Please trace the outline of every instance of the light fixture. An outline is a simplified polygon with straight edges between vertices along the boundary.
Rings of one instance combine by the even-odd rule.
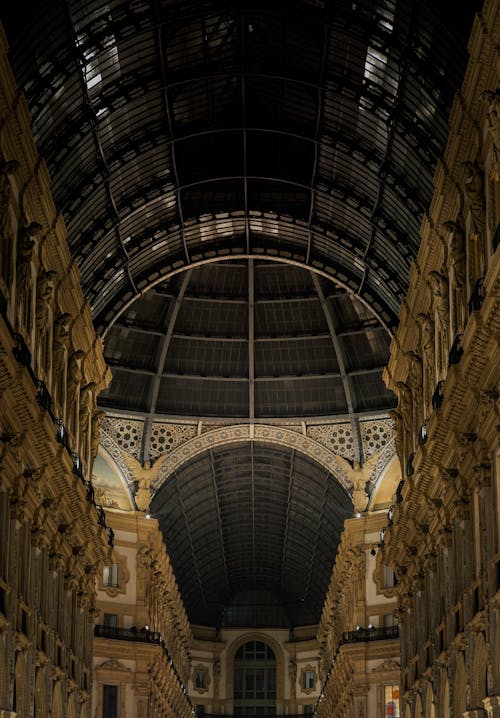
[[[359,518],[357,519],[361,518],[361,513],[359,512],[356,513],[356,518]]]
[[[151,518],[151,514],[148,510],[145,515],[146,519],[150,519]]]

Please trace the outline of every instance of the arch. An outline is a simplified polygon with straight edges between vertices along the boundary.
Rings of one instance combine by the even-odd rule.
[[[262,642],[269,646],[273,652],[276,659],[276,713],[282,712],[284,695],[284,659],[282,647],[273,637],[263,632],[253,631],[249,631],[239,636],[230,645],[227,651],[226,658],[226,667],[227,695],[232,697],[234,693],[234,662],[237,651],[246,643],[253,641],[257,641]]]
[[[450,692],[449,681],[447,673],[445,669],[441,669],[440,673],[439,690],[439,698],[438,713],[441,718],[450,718]]]
[[[34,718],[44,718],[48,715],[47,692],[47,687],[46,668],[38,668],[35,681],[34,706]]]
[[[417,694],[415,702],[414,711],[414,718],[424,718],[422,702],[421,698],[419,694]]]
[[[75,698],[74,694],[72,694],[68,697],[67,706],[67,718],[77,718],[75,703]]]
[[[397,324],[397,302],[378,276],[372,281],[370,269],[379,274],[383,267],[360,264],[354,252],[332,242],[332,256],[323,256],[307,259],[305,255],[305,249],[293,244],[294,251],[276,244],[263,232],[262,237],[265,241],[265,249],[256,248],[253,252],[244,251],[242,247],[228,247],[224,244],[207,242],[203,249],[205,256],[193,255],[188,263],[177,255],[160,256],[160,250],[154,254],[157,260],[151,274],[137,279],[135,292],[126,291],[122,288],[121,295],[113,295],[106,306],[97,297],[101,295],[109,297],[109,293],[99,291],[95,298],[91,298],[95,316],[96,331],[104,338],[112,325],[135,301],[150,289],[170,278],[191,269],[214,263],[249,259],[270,261],[282,263],[308,270],[334,283],[355,295],[370,311],[392,337],[394,328]],[[309,235],[324,239],[328,235],[328,231],[314,233],[301,226],[296,226],[288,217],[284,220],[265,218],[266,225],[274,222],[271,235],[289,234],[291,225],[299,236],[305,235],[304,242],[308,241]],[[175,232],[168,233],[169,241]],[[133,259],[140,264],[140,256]],[[221,220],[214,220],[215,225]],[[114,304],[110,304],[114,296]],[[239,217],[233,221],[240,221]],[[213,233],[218,234],[214,228]]]
[[[128,504],[127,509],[133,509],[134,505],[131,488],[134,478],[131,474],[130,470],[123,460],[123,456],[121,450],[118,445],[110,435],[106,432],[104,428],[101,428],[100,437],[99,451],[94,464],[94,469],[98,469],[98,462],[100,461],[107,465],[109,472],[113,474],[116,478],[115,482],[120,491],[120,498],[122,495],[124,504]],[[100,488],[99,480],[94,481],[94,470],[93,473],[93,480],[94,486]]]
[[[29,686],[26,654],[23,652],[19,652],[15,665],[14,686],[14,697],[15,701],[14,710],[18,718],[29,718],[30,713],[29,706]]]
[[[334,474],[339,482],[346,491],[350,492],[352,487],[339,471],[334,453],[316,441],[303,435],[285,428],[263,424],[254,425],[242,424],[241,425],[227,426],[204,433],[191,439],[173,451],[164,455],[157,460],[158,472],[154,485],[156,492],[173,472],[177,470],[180,466],[206,451],[222,446],[235,443],[244,443],[248,441],[256,441],[266,444],[273,444],[297,450],[323,467],[328,471]]]
[[[380,508],[388,506],[392,503],[392,498],[396,491],[397,487],[401,480],[401,469],[399,460],[395,452],[394,438],[392,438],[382,451],[381,459],[385,462],[371,493],[368,508],[370,511],[377,510],[377,506]]]
[[[467,705],[467,688],[465,664],[463,654],[459,653],[456,659],[455,672],[453,684],[453,712],[454,718],[461,718],[462,714],[466,711]]]
[[[472,670],[471,691],[471,708],[483,708],[483,699],[488,695],[487,684],[487,649],[484,634],[481,632],[476,635],[474,642],[474,649]]]
[[[63,705],[61,685],[60,682],[57,682],[54,687],[53,691],[52,700],[52,713],[51,718],[63,718]]]
[[[425,714],[425,718],[435,718],[436,714],[435,705],[435,700],[434,691],[431,683],[428,683],[425,691],[424,704]]]

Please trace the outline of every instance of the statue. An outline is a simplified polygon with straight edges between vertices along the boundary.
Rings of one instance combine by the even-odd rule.
[[[137,483],[137,491],[135,497],[136,504],[139,510],[144,511],[148,510],[151,499],[151,486],[153,482],[157,477],[158,470],[161,463],[161,457],[155,461],[151,460],[146,460],[143,465],[136,459],[126,452],[122,452],[123,457],[125,462],[131,471]]]
[[[420,327],[421,333],[421,342],[423,361],[423,382],[424,408],[425,414],[424,419],[427,418],[427,412],[430,413],[431,401],[436,381],[435,352],[435,330],[434,323],[429,315],[422,313],[417,316],[417,321]]]
[[[448,221],[443,223],[443,226],[450,234],[448,245],[450,260],[450,267],[452,270],[452,307],[453,335],[462,332],[465,325],[466,311],[466,240],[464,231],[459,221]]]
[[[335,454],[335,459],[340,468],[344,471],[349,481],[353,487],[353,498],[354,510],[357,512],[362,512],[366,510],[369,498],[366,491],[366,487],[374,473],[380,453],[380,451],[375,453],[361,465],[358,461],[354,461],[352,465],[348,460],[339,455]]]
[[[398,410],[402,419],[404,455],[406,461],[408,457],[414,450],[414,434],[415,428],[413,425],[413,410],[411,390],[406,382],[398,381],[396,384],[396,392],[398,396]]]
[[[436,337],[436,344],[439,349],[439,355],[437,358],[438,374],[438,378],[444,379],[446,375],[448,361],[447,360],[450,347],[449,335],[450,331],[449,290],[448,280],[445,276],[436,271],[429,272],[429,280],[432,296],[432,304],[434,312]]]
[[[66,353],[70,338],[71,314],[65,313],[58,317],[54,323],[53,330],[52,374],[52,397],[59,412],[59,418],[63,418],[66,396]]]
[[[4,282],[7,289],[9,288],[12,282],[12,255],[7,237],[9,220],[9,213],[11,194],[11,185],[10,178],[19,168],[19,163],[15,160],[6,161],[2,159],[0,162],[0,264],[0,277]]]
[[[471,288],[475,283],[480,277],[484,276],[486,265],[486,250],[485,245],[486,241],[485,230],[485,202],[483,172],[476,163],[468,161],[463,163],[466,178],[464,186],[464,191],[467,198],[468,198],[473,230],[471,238],[471,249],[470,260],[471,282]]]
[[[77,350],[71,354],[68,361],[67,378],[67,401],[66,420],[67,428],[72,437],[72,445],[77,451],[77,439],[79,431],[79,407],[80,389],[83,376],[82,363],[86,355],[83,350]]]
[[[102,410],[98,410],[93,413],[91,423],[91,457],[92,465],[97,455],[100,437],[100,426],[106,415],[106,412]]]
[[[16,273],[17,312],[19,327],[20,331],[24,330],[27,336],[30,334],[31,311],[31,286],[32,280],[31,265],[36,243],[36,238],[43,227],[38,222],[32,222],[20,228],[18,233]]]
[[[484,103],[487,107],[486,115],[488,123],[488,130],[492,139],[494,159],[493,158],[492,179],[498,183],[500,180],[500,91],[494,92],[488,89],[482,93],[481,98]]]
[[[409,362],[408,381],[412,397],[412,402],[413,412],[412,423],[415,428],[420,426],[424,418],[421,411],[423,400],[423,371],[422,360],[419,355],[412,351],[405,352]]]
[[[45,379],[49,371],[49,358],[46,345],[46,337],[49,326],[49,310],[55,294],[55,282],[57,275],[56,271],[48,270],[50,271],[40,273],[37,285],[37,295],[35,317],[36,336],[35,345],[37,353],[37,364],[39,375],[43,374]]]
[[[94,397],[96,385],[94,382],[90,382],[82,388],[80,392],[79,417],[80,438],[78,444],[80,457],[86,464],[87,470],[91,468],[89,465],[89,453],[90,447],[89,443],[90,437],[90,418],[94,403]]]

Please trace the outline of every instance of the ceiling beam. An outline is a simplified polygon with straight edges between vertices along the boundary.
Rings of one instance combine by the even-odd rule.
[[[141,450],[141,454],[143,462],[149,459],[149,450],[153,419],[156,412],[156,406],[161,382],[167,355],[170,345],[175,324],[185,292],[190,280],[192,270],[187,270],[184,274],[178,296],[171,310],[167,321],[166,330],[159,344],[157,358],[156,370],[150,391],[149,406],[148,414],[145,419]]]
[[[209,452],[212,480],[212,484],[216,506],[218,527],[218,531],[220,540],[220,545],[224,568],[224,572],[228,597],[231,593],[231,590],[228,572],[223,529],[222,520],[222,516],[215,469],[213,452],[210,448]]]
[[[249,402],[249,420],[253,421],[255,417],[255,348],[254,344],[255,326],[255,289],[254,266],[254,260],[249,258],[248,263],[248,378],[249,386],[248,388],[249,394],[248,398]]]
[[[318,276],[311,271],[312,280],[317,292],[323,310],[330,334],[334,351],[336,355],[342,381],[351,424],[352,431],[355,461],[362,463],[363,458],[361,434],[358,420],[355,414],[353,397],[354,395],[352,383],[346,370],[342,349],[337,333],[331,305],[325,298]]]

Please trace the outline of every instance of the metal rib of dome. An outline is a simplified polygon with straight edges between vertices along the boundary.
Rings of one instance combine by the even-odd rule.
[[[240,2],[193,2],[165,0],[54,2],[12,4],[4,11],[13,65],[33,114],[35,135],[52,177],[54,194],[68,224],[70,242],[98,328],[104,333],[128,304],[169,273],[220,256],[276,256],[313,267],[359,295],[390,329],[395,324],[411,261],[417,250],[419,224],[430,197],[434,165],[445,144],[448,110],[464,69],[466,40],[474,9],[471,2],[450,9],[448,2],[397,0]]]
[[[388,357],[390,336],[375,316],[355,296],[303,269],[283,264],[251,260],[207,264],[174,277],[150,290],[127,310],[111,328],[106,339],[105,357],[113,372],[112,384],[101,396],[101,404],[106,408],[145,415],[152,420],[158,417],[215,417],[244,421],[345,415],[353,419],[363,413],[387,410],[393,405],[393,396],[383,385],[381,373]]]

